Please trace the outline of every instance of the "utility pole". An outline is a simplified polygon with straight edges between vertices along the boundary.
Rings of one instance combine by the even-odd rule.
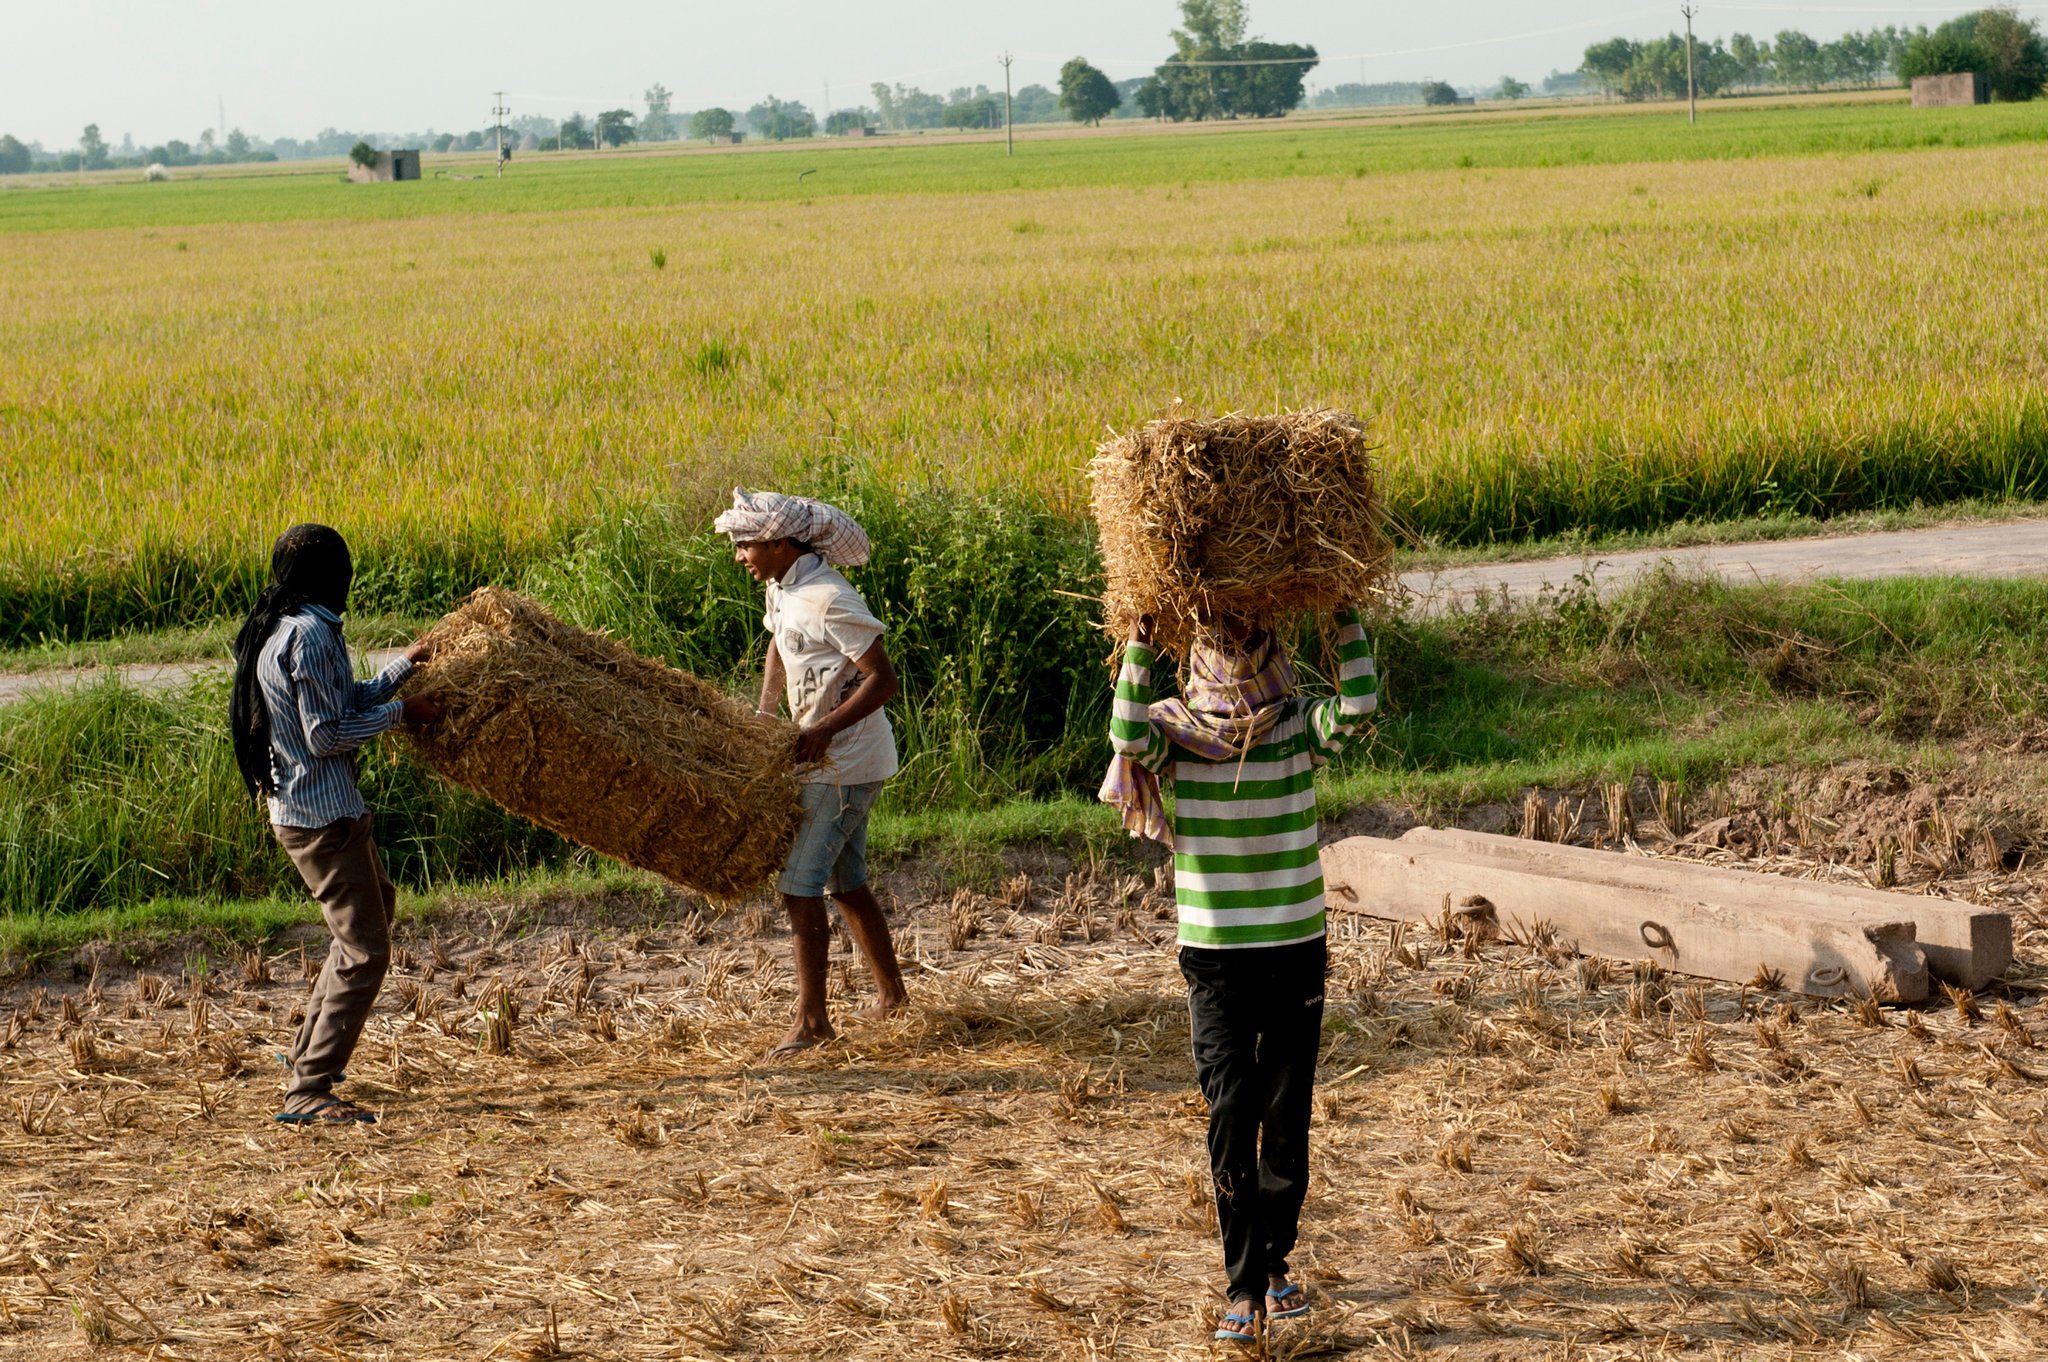
[[[502,177],[504,162],[504,145],[505,119],[510,109],[504,105],[505,92],[497,90],[494,94],[494,103],[491,111],[494,122],[494,147],[496,154],[496,175]]]
[[[1686,43],[1689,123],[1696,124],[1697,119],[1695,78],[1694,71],[1694,45],[1692,21],[1697,11],[1696,5],[1688,3],[1681,6],[1681,11],[1686,20]]]
[[[1011,88],[1011,67],[1013,59],[1012,55],[1006,51],[999,60],[1005,71],[1005,114],[1006,136],[1006,156],[1014,156],[1014,127]]]

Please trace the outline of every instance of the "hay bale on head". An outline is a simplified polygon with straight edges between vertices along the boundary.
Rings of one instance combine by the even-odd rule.
[[[796,727],[780,719],[757,714],[695,676],[640,657],[611,639],[567,625],[515,592],[486,587],[471,596],[433,630],[434,655],[405,688],[442,704],[443,716],[409,741],[438,773],[567,838],[715,898],[731,898],[756,888],[780,867],[791,845],[800,816],[793,756]]]
[[[1153,616],[1155,642],[1163,652],[1182,658],[1206,622],[1231,617],[1269,625],[1296,614],[1368,603],[1388,590],[1392,547],[1386,536],[1374,462],[1362,422],[1347,413],[1324,409],[1264,417],[1233,415],[1205,420],[1169,415],[1101,446],[1089,469],[1106,577],[1105,625],[1116,638],[1126,638],[1139,616]]]

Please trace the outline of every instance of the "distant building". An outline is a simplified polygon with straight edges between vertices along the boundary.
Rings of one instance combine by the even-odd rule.
[[[1911,100],[1913,108],[1985,104],[1989,102],[1988,84],[1984,75],[1977,72],[1958,72],[1945,74],[1920,76],[1912,79]]]
[[[417,148],[378,152],[376,161],[368,167],[352,161],[349,167],[349,179],[354,182],[365,183],[416,180],[421,178],[421,153]]]

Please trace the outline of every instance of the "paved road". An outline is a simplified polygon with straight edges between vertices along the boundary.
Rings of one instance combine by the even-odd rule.
[[[1822,578],[1863,579],[1910,575],[1959,575],[1981,577],[2048,575],[2048,519],[1838,536],[1592,555],[1404,574],[1401,581],[1425,611],[1439,612],[1503,590],[1514,600],[1531,600],[1546,590],[1569,586],[1578,574],[1588,574],[1600,595],[1610,595],[1663,561],[1687,571],[1711,571],[1732,582],[1797,582]]]
[[[1600,594],[1610,594],[1663,561],[1689,571],[1712,571],[1731,581],[1801,581],[1824,577],[1858,579],[1905,575],[1962,575],[1984,577],[2048,575],[2048,518],[1830,537],[1580,556],[1405,574],[1401,580],[1424,612],[1441,612],[1485,594],[1527,600],[1571,584],[1577,575],[1587,574]],[[0,675],[0,705],[40,689],[89,683],[113,674],[139,689],[160,690],[179,687],[202,673],[227,667],[221,660]],[[368,666],[381,669],[400,654],[396,649],[368,653]]]
[[[211,672],[225,672],[230,664],[220,659],[174,663],[129,665],[107,668],[56,669],[32,673],[0,674],[0,705],[15,701],[37,690],[91,683],[115,675],[131,686],[147,691],[161,691],[181,687],[201,675]],[[380,670],[402,655],[403,650],[391,649],[355,654],[360,659],[365,659],[372,670]]]

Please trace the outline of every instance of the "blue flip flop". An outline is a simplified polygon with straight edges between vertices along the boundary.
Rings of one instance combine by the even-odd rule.
[[[1311,1307],[1308,1298],[1300,1286],[1288,1283],[1277,1292],[1270,1290],[1266,1293],[1269,1319],[1282,1319],[1293,1318],[1308,1313]],[[1290,1307],[1287,1302],[1297,1296],[1299,1301]]]
[[[327,1095],[305,1110],[277,1112],[274,1117],[275,1122],[291,1125],[335,1125],[374,1124],[378,1120],[374,1114],[343,1099]]]
[[[1223,1316],[1220,1326],[1214,1332],[1215,1340],[1249,1344],[1256,1342],[1257,1315],[1253,1314],[1242,1315],[1230,1313]]]

